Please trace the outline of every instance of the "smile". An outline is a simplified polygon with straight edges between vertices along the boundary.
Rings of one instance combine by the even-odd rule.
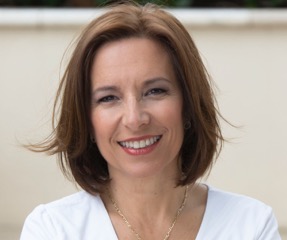
[[[140,149],[148,147],[154,144],[160,140],[161,136],[154,136],[156,137],[152,137],[145,139],[143,139],[139,141],[124,141],[118,142],[122,147],[134,149]]]

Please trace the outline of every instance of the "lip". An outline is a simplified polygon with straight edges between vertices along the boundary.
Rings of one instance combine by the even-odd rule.
[[[136,156],[139,155],[143,155],[151,153],[157,146],[160,141],[162,137],[162,135],[145,135],[147,136],[135,137],[126,139],[123,141],[119,141],[118,143],[119,145],[127,154]],[[139,142],[143,140],[148,140],[151,139],[157,139],[152,144],[139,148],[129,147],[124,144],[125,143],[130,142],[128,143],[135,142]]]

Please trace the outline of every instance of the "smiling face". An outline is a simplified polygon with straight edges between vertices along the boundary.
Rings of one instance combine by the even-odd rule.
[[[157,174],[172,175],[178,174],[177,162],[183,139],[182,97],[171,62],[169,55],[161,45],[155,41],[144,38],[131,38],[107,43],[100,48],[95,55],[91,73],[92,89],[92,98],[91,121],[97,146],[108,164],[109,172],[111,177],[118,175],[141,178]]]

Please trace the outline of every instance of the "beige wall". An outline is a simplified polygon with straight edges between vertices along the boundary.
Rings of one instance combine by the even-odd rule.
[[[229,121],[241,128],[235,129],[224,123],[222,125],[226,137],[230,139],[232,143],[226,143],[217,164],[209,178],[209,182],[216,187],[253,196],[265,202],[273,207],[281,228],[287,230],[287,189],[285,185],[287,181],[287,153],[286,149],[287,125],[287,76],[286,72],[287,54],[287,26],[265,25],[256,26],[249,25],[237,27],[212,25],[203,27],[190,25],[189,29],[202,54],[205,62],[219,89],[217,93],[219,105],[222,113]],[[40,139],[49,133],[51,110],[56,87],[58,83],[62,56],[70,42],[81,28],[77,25],[66,27],[39,27],[35,26],[17,27],[0,26],[0,108],[1,112],[0,123],[0,187],[1,191],[0,204],[0,238],[10,231],[18,235],[25,217],[37,204],[48,202],[75,191],[74,187],[63,178],[55,162],[55,158],[26,151],[19,144]]]

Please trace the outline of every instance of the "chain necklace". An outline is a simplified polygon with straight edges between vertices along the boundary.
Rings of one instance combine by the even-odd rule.
[[[109,198],[112,203],[114,208],[116,211],[126,224],[128,228],[132,231],[135,236],[136,236],[137,240],[142,240],[142,239],[138,232],[135,231],[135,230],[124,215],[119,208],[117,204],[111,196],[110,192],[107,188],[107,194]],[[180,207],[178,209],[175,216],[173,221],[168,230],[164,238],[164,240],[170,239],[169,238],[171,233],[176,223],[178,218],[182,211],[185,206],[188,194],[188,186],[189,188],[188,184],[185,188],[185,192],[183,200]]]

